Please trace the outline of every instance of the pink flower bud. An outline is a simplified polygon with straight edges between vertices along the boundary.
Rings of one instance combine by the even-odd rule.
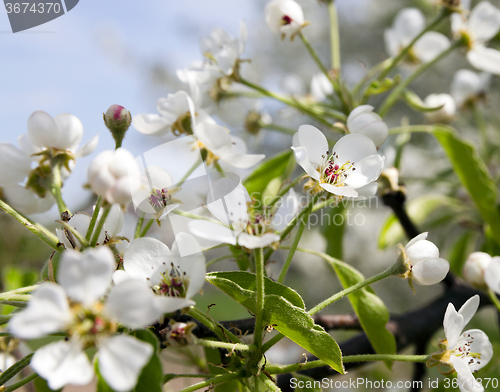
[[[124,137],[126,132],[130,126],[132,119],[130,112],[126,110],[123,106],[117,105],[111,105],[103,116],[105,124],[110,131],[114,139],[116,144],[116,148],[121,147],[122,141]]]

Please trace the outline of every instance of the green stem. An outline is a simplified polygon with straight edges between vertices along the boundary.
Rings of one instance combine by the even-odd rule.
[[[200,311],[199,309],[192,307],[189,312],[190,315],[199,321],[210,329],[218,336],[221,341],[230,340],[233,344],[241,342],[237,337],[228,330],[205,314]]]
[[[252,345],[248,345],[239,343],[228,343],[217,341],[202,339],[196,339],[195,344],[205,347],[217,348],[221,348],[226,349],[230,351],[253,351],[256,347]]]
[[[283,338],[286,336],[281,333],[279,333],[270,339],[263,345],[262,352],[264,353],[277,343]],[[266,369],[267,371],[267,367],[266,365]]]
[[[393,105],[399,100],[400,96],[405,89],[409,85],[427,70],[452,52],[457,48],[463,45],[463,40],[460,39],[453,42],[448,49],[442,52],[432,60],[428,62],[422,64],[406,79],[396,86],[389,96],[382,103],[378,112],[381,117],[384,117]]]
[[[355,86],[352,91],[353,96],[358,96],[358,95],[360,91],[367,82],[377,74],[380,70],[384,68],[390,63],[391,59],[389,58],[377,64],[370,69],[369,69],[365,75]],[[361,103],[363,103],[363,99],[362,98]]]
[[[54,197],[56,201],[60,214],[67,211],[71,216],[71,213],[62,198],[61,190],[62,186],[62,182],[60,170],[60,165],[56,163],[56,164],[51,165],[52,173],[52,183],[50,187],[50,191]]]
[[[2,392],[9,392],[14,391],[30,382],[39,377],[37,373],[33,373],[28,376],[17,382],[9,386],[5,387]]]
[[[89,244],[87,240],[71,225],[67,222],[61,221],[55,221],[62,224],[71,234],[76,240],[78,240],[83,247],[87,247]]]
[[[386,76],[403,60],[414,45],[425,33],[433,29],[438,25],[447,17],[451,14],[450,10],[443,6],[441,11],[411,42],[405,47],[401,51],[397,56],[393,58],[390,64],[378,76],[377,80],[382,80]]]
[[[31,295],[27,294],[12,294],[2,293],[4,294],[0,294],[0,301],[14,301],[27,302],[31,299]]]
[[[263,383],[266,388],[265,391],[268,392],[281,392],[281,390],[273,381],[268,378],[265,374],[261,373],[258,377],[262,383]]]
[[[256,277],[256,315],[254,333],[254,344],[257,348],[258,354],[260,356],[262,352],[263,326],[264,299],[265,293],[265,287],[264,283],[265,269],[264,264],[263,249],[259,248],[254,250],[255,263]]]
[[[382,361],[418,362],[427,362],[431,357],[427,355],[409,355],[387,354],[363,354],[359,355],[343,356],[343,363],[361,362]],[[305,363],[301,363],[289,365],[267,365],[265,369],[271,374],[282,374],[311,369],[319,367],[327,366],[326,362],[319,360],[316,360]]]
[[[105,199],[100,196],[99,196],[96,202],[96,203],[91,219],[90,223],[85,236],[86,241],[89,242],[91,239],[92,233],[95,227],[96,222],[99,214],[100,209],[101,209]]]
[[[226,256],[222,256],[209,261],[209,262],[206,263],[206,266],[207,268],[212,265],[220,261],[233,258],[235,257],[232,255],[224,255]]]
[[[332,83],[334,83],[333,82],[329,73],[327,69],[322,62],[314,49],[310,44],[301,31],[300,33],[298,34],[307,50],[310,55],[318,67]]]
[[[134,239],[137,238],[139,238],[144,220],[144,213],[142,213],[138,219],[136,225],[134,233]]]
[[[102,230],[106,220],[110,212],[112,206],[108,206],[103,209],[103,211],[102,215],[98,222],[92,237],[90,244],[90,246],[95,247],[97,243],[100,234]]]
[[[21,294],[28,294],[37,289],[40,285],[34,285],[32,286],[28,286],[13,290],[3,293],[0,294],[0,297],[4,295]]]
[[[176,186],[179,187],[183,184],[196,169],[201,165],[203,161],[200,159],[201,160],[197,160],[192,166],[185,174]]]
[[[152,219],[148,221],[148,222],[144,227],[140,233],[139,238],[145,237],[147,233],[151,227],[152,225],[155,221],[156,220]]]
[[[0,375],[0,386],[6,385],[4,384],[11,379],[24,369],[24,368],[28,366],[34,353],[30,353],[18,361],[7,369],[2,373]]]
[[[321,115],[325,115],[324,110],[317,106],[313,107],[302,104],[298,101],[290,98],[284,95],[272,92],[264,88],[246,80],[240,78],[239,82],[251,88],[261,92],[265,96],[275,99],[287,105],[291,106],[315,119],[320,122],[329,127],[333,127],[333,125],[324,119]],[[330,116],[340,121],[346,121],[346,117],[343,113],[336,111],[331,110],[327,112]]]
[[[332,67],[335,72],[338,73],[340,72],[341,64],[340,43],[339,28],[337,11],[335,3],[335,0],[331,0],[328,4],[328,8],[330,21],[330,39],[332,62]]]
[[[231,373],[227,374],[221,375],[199,383],[183,389],[179,392],[191,392],[205,387],[209,387],[217,385],[224,383],[241,378],[243,378],[243,375],[239,373]]]
[[[0,199],[0,208],[19,222],[31,232],[48,245],[52,248],[58,252],[62,252],[64,250],[62,247],[58,247],[57,244],[59,243],[58,239],[55,235],[45,228],[33,222],[29,219],[25,217],[10,206],[6,203]]]
[[[278,278],[278,283],[283,283],[287,273],[301,237],[308,221],[308,219],[312,211],[312,209],[315,203],[315,199],[313,198],[306,207],[306,211],[300,220],[300,224],[286,259]]]
[[[347,288],[339,292],[328,298],[309,310],[308,314],[313,315],[317,313],[338,300],[346,296],[371,284],[388,277],[395,275],[401,274],[401,264],[395,264],[379,274],[365,280]],[[323,253],[310,250],[306,252],[312,254],[313,254],[321,257],[329,261],[332,259],[329,255]]]
[[[167,374],[164,374],[163,377],[164,381],[162,382],[165,383],[173,379],[178,378],[211,378],[216,377],[219,375],[217,374],[199,374],[195,373],[191,374],[184,374],[171,373]]]
[[[498,311],[500,311],[500,300],[497,296],[495,292],[493,290],[489,289],[488,292],[488,294],[493,304],[494,304]]]

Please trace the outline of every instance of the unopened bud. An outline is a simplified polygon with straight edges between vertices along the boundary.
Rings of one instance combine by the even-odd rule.
[[[116,148],[121,147],[122,142],[124,138],[126,132],[130,126],[132,119],[130,112],[126,110],[123,106],[117,105],[111,105],[103,116],[105,124],[110,131],[114,139],[116,144]]]
[[[485,280],[485,271],[491,262],[492,257],[486,253],[482,252],[474,252],[469,255],[466,261],[463,270],[463,277],[467,283],[471,285],[476,288],[482,289],[486,289],[487,286]]]

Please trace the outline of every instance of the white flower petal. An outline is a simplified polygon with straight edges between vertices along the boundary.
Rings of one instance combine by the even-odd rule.
[[[209,221],[198,220],[189,222],[188,226],[191,233],[201,238],[208,240],[217,242],[218,244],[223,243],[227,243],[232,245],[236,245],[236,233],[228,228],[222,225],[217,224]]]
[[[400,46],[405,46],[425,28],[425,18],[423,14],[419,9],[415,8],[404,8],[397,14],[393,23],[393,28],[399,39],[402,45]]]
[[[297,162],[304,170],[310,177],[318,181],[319,181],[320,177],[319,173],[309,160],[307,150],[305,147],[292,147],[293,152],[294,150],[294,155]]]
[[[482,42],[488,41],[496,36],[496,35],[500,29],[500,10],[487,1],[480,1],[474,8],[469,15],[468,28],[473,38]]]
[[[190,298],[200,291],[204,284],[205,280],[205,274],[206,270],[205,263],[205,257],[200,246],[194,237],[187,233],[180,233],[176,235],[174,244],[172,246],[172,261],[177,268],[182,272],[185,273],[189,281],[188,289],[186,293],[186,298]]]
[[[449,48],[450,42],[448,38],[444,35],[437,32],[431,31],[424,34],[415,44],[413,48],[416,56],[420,61],[425,62],[429,62],[436,58],[440,54],[444,51]]]
[[[488,337],[482,330],[476,329],[472,329],[466,331],[461,334],[466,341],[471,342],[469,347],[471,353],[479,354],[479,358],[474,358],[474,361],[468,361],[467,364],[469,368],[472,372],[475,372],[487,365],[493,356],[493,348],[491,343]],[[454,354],[459,354],[459,352],[455,351]]]
[[[354,165],[355,171],[351,173],[347,179],[345,180],[345,184],[355,189],[363,187],[374,181],[378,179],[382,171],[384,163],[384,157],[377,155],[373,155],[365,158],[359,161]]]
[[[145,170],[145,174],[147,178],[148,185],[152,187],[152,189],[160,189],[167,188],[173,185],[173,179],[169,172],[161,167],[153,166],[148,166]]]
[[[9,143],[0,143],[0,184],[10,183],[15,184],[23,181],[31,169],[31,162],[30,157],[13,145]]]
[[[350,133],[358,133],[367,136],[374,142],[376,146],[380,146],[384,142],[388,135],[388,126],[377,113],[373,113],[373,106],[369,105],[362,105],[355,108],[348,116],[346,125]]]
[[[298,132],[298,141],[300,146],[306,148],[307,152],[307,156],[310,162],[317,165],[321,164],[324,160],[324,158],[329,150],[328,146],[328,142],[326,138],[322,132],[314,126],[308,125],[300,125]]]
[[[54,117],[54,122],[56,123],[59,133],[59,138],[56,143],[46,147],[51,147],[75,151],[82,138],[83,134],[83,124],[76,116],[66,113],[63,114],[60,114]]]
[[[439,250],[436,245],[429,241],[425,240],[421,240],[415,242],[410,245],[405,247],[406,252],[411,262],[411,264],[415,266],[418,263],[426,259],[435,259],[439,258]]]
[[[132,126],[140,133],[152,136],[162,136],[166,134],[170,129],[171,124],[168,120],[161,116],[157,114],[138,114],[133,117]]]
[[[88,155],[92,153],[95,149],[96,148],[99,141],[99,135],[95,135],[90,141],[85,144],[76,152],[75,156],[76,158],[80,158]]]
[[[3,193],[9,204],[14,208],[25,215],[29,215],[48,211],[55,202],[55,200],[51,195],[47,194],[45,198],[41,199],[36,196],[32,191],[27,189],[22,186],[15,184],[3,185]]]
[[[153,354],[154,350],[152,346],[133,337],[125,335],[117,335],[102,341],[100,345],[98,354],[99,370],[102,376],[110,387],[114,390],[121,392],[130,391],[137,383],[141,371],[148,362]]]
[[[207,208],[212,214],[228,226],[232,225],[233,230],[238,233],[246,227],[248,221],[247,202],[249,198],[247,190],[240,182],[228,177],[223,177],[214,182],[211,186],[210,192],[207,197]]]
[[[484,279],[488,287],[496,293],[500,295],[500,257],[496,256],[491,259],[491,261],[485,271],[484,275]]]
[[[104,311],[108,317],[119,321],[126,326],[132,329],[142,328],[153,323],[159,319],[163,313],[158,298],[147,284],[139,280],[131,279],[121,282],[112,288],[107,299],[104,307]]]
[[[444,330],[446,338],[448,342],[450,348],[454,348],[459,338],[464,326],[464,319],[462,315],[458,313],[452,303],[449,303],[446,310],[443,323]]]
[[[440,258],[432,258],[423,260],[413,265],[412,272],[412,276],[415,282],[420,285],[432,285],[438,283],[443,280],[446,276],[449,270],[449,264],[447,260]]]
[[[462,315],[464,320],[463,321],[463,327],[469,323],[469,322],[477,311],[479,307],[480,300],[479,295],[475,295],[465,302],[459,310],[458,313]]]
[[[228,129],[216,124],[206,122],[198,123],[195,129],[195,136],[204,144],[207,149],[217,156],[221,156],[230,152],[232,146],[231,139]]]
[[[85,385],[91,382],[94,376],[93,368],[85,354],[78,343],[74,341],[58,341],[42,347],[37,350],[31,360],[30,364],[37,374],[48,381],[48,386],[53,390],[58,390],[68,384],[81,385]]]
[[[34,292],[26,308],[19,313],[15,313],[9,323],[9,330],[16,336],[23,339],[32,339],[42,337],[48,334],[64,330],[71,321],[72,316],[70,311],[66,293],[61,286],[51,283],[44,283]]]
[[[457,373],[457,379],[459,387],[461,392],[483,392],[484,390],[483,386],[478,382],[475,379],[465,361],[459,358],[452,355],[450,358],[452,364]]]
[[[102,236],[105,231],[109,237],[114,237],[122,230],[124,221],[124,216],[122,208],[117,204],[112,205],[109,213],[104,225],[104,230],[100,232]],[[98,219],[100,219],[103,212],[102,208],[99,212]],[[99,240],[98,242],[102,244]]]
[[[349,161],[355,164],[362,160],[363,158],[374,155],[377,155],[377,150],[373,141],[366,136],[358,133],[353,133],[342,137],[338,140],[333,149],[333,151],[339,158],[335,160],[340,166]]]
[[[320,186],[327,191],[334,194],[339,196],[352,197],[356,197],[359,195],[358,194],[355,189],[349,186],[335,186],[331,184],[325,183],[321,183]]]
[[[258,163],[265,159],[265,154],[242,154],[226,153],[220,157],[221,160],[230,165],[237,168],[244,169],[249,168],[254,166]]]
[[[409,241],[405,247],[406,248],[417,242],[422,240],[426,240],[428,236],[428,232],[423,232]]]
[[[65,251],[62,256],[59,264],[57,280],[66,290],[68,297],[87,306],[91,305],[105,294],[109,287],[112,279],[113,272],[116,268],[115,257],[109,248],[101,246],[97,248],[88,248],[82,253],[70,249]]]
[[[238,244],[246,248],[251,249],[263,248],[271,244],[280,240],[280,236],[276,234],[272,233],[267,233],[260,236],[251,235],[247,233],[243,232],[238,235]]]
[[[491,73],[496,75],[500,75],[500,51],[482,46],[478,44],[468,51],[466,56],[471,65],[480,70]]]
[[[137,238],[132,241],[128,249],[124,252],[123,259],[123,265],[126,272],[134,279],[140,280],[151,286],[158,284],[161,279],[161,274],[165,272],[170,266],[171,260],[171,253],[169,248],[165,244],[158,240],[153,238]]]
[[[30,115],[27,126],[30,139],[33,144],[41,148],[50,147],[59,143],[60,136],[60,132],[53,118],[45,112],[41,111],[36,111]]]

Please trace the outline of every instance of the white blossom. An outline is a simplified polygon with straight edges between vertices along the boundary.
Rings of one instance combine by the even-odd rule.
[[[266,22],[271,31],[275,34],[281,34],[284,38],[285,36],[293,38],[305,24],[303,12],[299,4],[293,0],[271,0],[266,6],[264,12]]]
[[[487,43],[494,38],[500,29],[500,10],[487,1],[481,1],[469,13],[470,5],[470,0],[463,0],[461,3],[464,10],[463,14],[455,13],[451,16],[451,25],[453,33],[456,38],[465,37],[468,50],[466,55],[467,59],[472,66],[483,71],[494,74],[500,74],[500,51],[486,47]]]
[[[358,191],[362,191],[366,186],[370,186],[379,176],[383,168],[384,158],[377,154],[376,146],[371,139],[364,135],[357,133],[347,135],[338,140],[333,149],[329,150],[327,139],[321,131],[310,125],[302,125],[294,136],[292,148],[297,162],[312,179],[312,184],[308,187],[316,193],[325,190],[338,196],[357,197]]]
[[[98,140],[97,135],[78,150],[78,146],[83,136],[83,126],[80,120],[76,116],[69,114],[60,114],[53,118],[45,112],[41,111],[36,111],[28,118],[28,136],[32,146],[30,147],[32,151],[41,151],[48,149],[67,150],[74,154],[76,158],[85,156],[91,153],[96,147]]]
[[[415,8],[403,8],[395,17],[392,28],[385,30],[384,35],[387,53],[392,57],[396,56],[419,34],[424,30],[426,25],[425,18],[421,11]],[[449,38],[440,33],[431,31],[425,33],[413,46],[409,53],[410,59],[414,61],[427,62],[431,61],[450,46]]]
[[[483,73],[478,74],[468,69],[461,69],[454,74],[451,86],[451,93],[458,107],[462,107],[468,103],[477,101],[485,95],[489,87],[491,76],[491,74]]]
[[[128,151],[122,148],[114,150],[108,150],[100,153],[90,164],[88,170],[88,179],[91,189],[100,196],[104,197],[111,204],[115,203],[124,204],[131,200],[132,196],[141,186],[141,180],[139,168],[132,154]]]
[[[474,329],[462,332],[464,328],[472,318],[476,312],[479,306],[479,296],[475,295],[463,304],[458,313],[452,303],[448,304],[443,323],[446,339],[444,343],[447,348],[447,355],[443,358],[443,362],[453,367],[457,373],[457,378],[460,390],[463,392],[480,392],[484,390],[481,384],[475,380],[472,374],[486,365],[491,359],[493,355],[493,351],[492,346],[486,334],[482,330]]]
[[[67,249],[63,254],[59,265],[57,281],[61,284],[43,283],[32,295],[27,307],[13,316],[9,323],[9,328],[13,335],[22,339],[35,339],[57,332],[68,332],[69,340],[50,343],[37,350],[31,361],[31,366],[39,375],[47,380],[50,388],[56,390],[67,384],[83,385],[89,383],[94,376],[94,369],[83,350],[96,346],[100,373],[110,387],[117,391],[129,391],[134,387],[141,371],[153,353],[153,347],[129,335],[116,335],[118,321],[131,329],[145,327],[159,318],[162,312],[156,297],[144,283],[136,281],[127,281],[112,287],[106,301],[102,303],[101,298],[108,292],[115,265],[114,254],[106,247],[86,249],[83,253]]]
[[[316,101],[321,101],[325,100],[328,96],[333,94],[333,87],[331,82],[328,78],[324,73],[318,73],[313,76],[311,83],[311,93]]]
[[[239,38],[235,38],[221,28],[217,28],[212,31],[209,37],[205,37],[200,40],[200,48],[203,53],[211,62],[215,63],[223,74],[229,76],[235,71],[239,58],[244,52],[248,34],[246,24],[242,21],[240,24]]]
[[[449,270],[449,264],[447,260],[439,257],[439,250],[435,244],[427,240],[428,232],[420,234],[408,242],[405,248],[401,247],[402,257],[408,268],[405,276],[412,282],[413,281],[420,285],[433,285],[443,280],[446,276]]]
[[[487,287],[485,280],[486,275],[485,274],[487,267],[491,264],[492,258],[489,254],[482,252],[472,252],[468,257],[464,265],[462,275],[466,282],[477,288],[483,289]]]
[[[227,243],[233,245],[239,245],[249,249],[263,248],[279,241],[281,237],[276,233],[283,230],[296,215],[299,208],[299,202],[293,189],[279,202],[277,211],[273,214],[249,214],[247,204],[251,200],[245,187],[228,178],[221,178],[213,184],[213,192],[207,196],[207,208],[221,224],[211,221],[198,220],[189,222],[189,231],[199,237],[217,243]]]
[[[205,279],[205,258],[198,243],[192,235],[185,233],[179,233],[172,247],[172,251],[160,241],[152,238],[135,238],[123,255],[123,270],[116,271],[113,276],[114,282],[120,282],[132,279],[142,281],[149,285],[158,296],[158,300],[164,313],[170,313],[183,308],[193,306],[192,297],[201,290]],[[189,253],[189,256],[181,256]]]
[[[379,115],[373,112],[374,107],[370,105],[361,105],[352,110],[347,119],[346,125],[349,132],[352,133],[358,133],[369,137],[375,144],[378,147],[384,142],[388,135],[389,131],[387,124],[382,119]]]
[[[429,122],[436,123],[446,123],[450,122],[455,118],[456,112],[456,105],[455,101],[451,95],[447,94],[431,94],[425,98],[424,102],[427,107],[432,108],[441,107],[437,110],[430,111],[424,113],[426,118]]]
[[[491,257],[491,261],[484,271],[484,278],[485,282],[489,289],[498,294],[500,294],[500,257],[496,256],[492,258]]]

